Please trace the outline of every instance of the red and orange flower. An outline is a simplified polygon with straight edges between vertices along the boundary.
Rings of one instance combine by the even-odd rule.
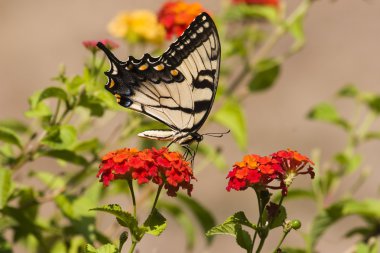
[[[313,163],[310,159],[293,150],[288,149],[279,151],[269,156],[260,156],[255,154],[247,155],[243,158],[243,161],[235,163],[232,169],[227,176],[229,179],[228,186],[225,188],[229,191],[233,189],[238,191],[247,189],[249,187],[261,186],[262,187],[272,189],[281,189],[283,195],[287,195],[287,190],[295,177],[296,176],[302,174],[309,174],[314,179]],[[268,185],[274,181],[278,181],[280,185]]]
[[[252,5],[265,5],[270,6],[279,7],[280,1],[278,0],[233,0],[231,1],[235,4],[239,4],[242,3]]]
[[[133,148],[125,148],[107,153],[102,159],[97,177],[100,177],[100,181],[107,187],[111,181],[118,179],[137,180],[138,184],[143,184],[151,181],[156,184],[164,186],[169,196],[176,196],[176,192],[181,188],[187,190],[188,195],[190,195],[193,188],[191,180],[195,178],[188,162],[183,159],[182,155],[176,152],[171,152],[166,148],[162,148],[158,150],[154,148],[140,151]]]
[[[161,24],[165,27],[166,33],[166,37],[169,41],[173,36],[179,37],[185,30],[194,19],[197,16],[201,13],[205,11],[201,4],[197,3],[198,2],[192,3],[188,3],[181,1],[169,1],[163,5],[158,13],[158,19]]]

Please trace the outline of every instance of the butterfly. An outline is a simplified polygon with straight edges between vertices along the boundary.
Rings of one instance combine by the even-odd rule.
[[[169,145],[175,143],[185,146],[194,141],[200,142],[203,138],[198,132],[207,119],[213,104],[217,90],[220,68],[221,48],[218,34],[215,24],[209,15],[204,12],[198,15],[195,19],[177,40],[171,44],[167,50],[159,57],[153,57],[149,54],[144,54],[143,58],[137,59],[130,55],[126,62],[118,60],[107,47],[100,42],[96,45],[106,54],[110,62],[110,70],[105,73],[108,78],[105,88],[115,96],[118,103],[122,106],[141,113],[167,125],[171,130],[152,130],[141,132],[138,136],[157,140],[170,141]]]

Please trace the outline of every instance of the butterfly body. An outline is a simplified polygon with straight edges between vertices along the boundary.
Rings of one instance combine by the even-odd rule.
[[[215,24],[207,13],[201,13],[175,42],[159,57],[153,57],[146,53],[140,60],[131,56],[124,62],[119,60],[102,44],[98,42],[98,47],[105,52],[111,63],[111,68],[106,74],[109,80],[105,88],[114,95],[119,104],[148,116],[167,125],[172,130],[151,130],[140,133],[139,136],[147,138],[168,141],[182,145],[186,145],[194,141],[200,142],[202,138],[198,131],[204,123],[210,112],[216,93],[219,75],[220,59],[220,44]]]

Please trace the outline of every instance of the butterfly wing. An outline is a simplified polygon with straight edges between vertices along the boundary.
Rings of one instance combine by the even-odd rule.
[[[126,62],[119,61],[103,44],[97,44],[107,55],[111,63],[111,69],[105,74],[110,78],[105,88],[114,94],[119,104],[149,116],[167,125],[175,132],[188,133],[195,133],[204,123],[211,109],[215,97],[219,75],[220,57],[220,44],[215,24],[207,13],[202,13],[195,19],[185,31],[169,48],[162,56],[155,58],[146,53],[140,60],[130,56]],[[148,138],[153,138],[150,134]]]

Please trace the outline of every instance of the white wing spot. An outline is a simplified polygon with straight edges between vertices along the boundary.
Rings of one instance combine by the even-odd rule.
[[[205,28],[208,28],[209,27],[209,23],[207,22],[205,22],[204,25]]]
[[[196,33],[195,33],[191,35],[191,39],[195,39],[197,37]],[[186,40],[185,44],[187,42]]]
[[[199,33],[202,33],[204,29],[203,27],[198,27],[200,28],[196,31]]]

